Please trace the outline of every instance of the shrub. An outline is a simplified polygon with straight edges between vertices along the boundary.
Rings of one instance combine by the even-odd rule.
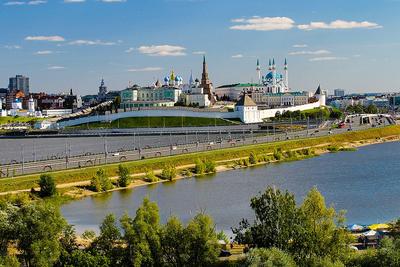
[[[251,153],[250,154],[249,159],[249,163],[253,165],[258,163],[258,159],[257,155],[253,152]]]
[[[274,159],[279,161],[280,160],[284,157],[283,156],[281,150],[275,150],[273,154]]]
[[[199,159],[197,159],[195,163],[195,167],[194,170],[195,174],[200,175],[204,174],[205,172],[206,167],[204,163],[204,162]]]
[[[165,180],[169,180],[172,181],[175,177],[176,179],[177,172],[175,167],[170,165],[168,166],[166,166],[162,171],[161,175],[161,179]]]
[[[54,196],[57,192],[57,191],[53,176],[52,176],[49,174],[42,174],[40,177],[39,183],[40,189],[39,195],[42,197],[49,197]]]
[[[208,173],[215,173],[216,171],[216,165],[215,161],[208,160],[204,162],[205,168],[205,172]]]
[[[96,192],[107,191],[113,188],[111,181],[104,170],[105,169],[101,169],[97,170],[96,174],[91,180],[91,184],[90,186],[91,190],[95,191]]]
[[[283,251],[276,248],[271,248],[267,249],[263,248],[256,249],[252,249],[249,254],[244,265],[249,267],[268,266],[276,266],[295,267],[296,263],[291,255]]]
[[[126,167],[120,164],[118,167],[118,176],[119,174],[118,182],[118,186],[123,187],[127,187],[130,183],[130,176],[129,169]]]
[[[329,152],[334,153],[339,151],[339,148],[336,146],[329,146],[327,149]]]
[[[241,160],[241,165],[247,167],[250,165],[249,158],[246,158]]]
[[[151,170],[147,172],[145,178],[144,176],[144,181],[147,182],[151,183],[153,182],[157,182],[158,180],[158,179],[154,173],[154,172],[155,171]]]

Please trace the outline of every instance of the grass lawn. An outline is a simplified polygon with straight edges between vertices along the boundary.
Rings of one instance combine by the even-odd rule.
[[[41,118],[23,117],[12,117],[8,116],[6,117],[0,117],[0,125],[11,123],[28,123],[33,124],[38,121],[42,120]]]
[[[225,120],[221,119],[205,118],[187,117],[133,117],[129,118],[124,118],[110,122],[98,122],[69,127],[73,129],[83,129],[106,128],[147,128],[178,127],[210,126],[222,126],[229,125],[238,124],[238,122]]]
[[[126,162],[122,164],[129,168],[131,173],[142,173],[152,169],[154,170],[162,168],[169,165],[180,166],[192,164],[198,159],[205,159],[217,161],[248,157],[251,152],[261,156],[273,152],[279,148],[284,151],[315,146],[323,144],[331,145],[340,145],[345,143],[366,140],[371,140],[383,137],[396,136],[400,135],[400,126],[389,126],[384,128],[374,128],[362,131],[347,132],[342,134],[315,138],[304,139],[252,145],[211,151],[150,159],[146,159],[138,161]],[[51,173],[55,179],[57,184],[69,183],[90,180],[99,168],[103,168],[109,176],[117,176],[118,164],[110,164],[108,165],[98,166],[81,169],[77,169],[65,170]],[[0,192],[4,192],[25,189],[29,189],[33,187],[37,187],[37,182],[39,178],[40,174],[36,174],[10,178],[0,178]]]

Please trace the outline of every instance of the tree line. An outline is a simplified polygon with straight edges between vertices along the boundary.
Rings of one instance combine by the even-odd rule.
[[[297,204],[293,194],[274,187],[268,187],[258,195],[251,199],[250,206],[254,215],[251,219],[241,219],[232,229],[236,243],[244,245],[246,256],[232,261],[223,261],[218,258],[221,250],[217,240],[226,239],[226,235],[217,232],[211,217],[200,212],[185,224],[175,216],[171,216],[165,223],[161,223],[158,205],[146,198],[132,217],[127,213],[118,219],[112,214],[107,215],[101,224],[97,235],[92,231],[86,231],[78,238],[73,227],[61,215],[56,191],[52,187],[51,177],[42,176],[39,182],[42,190],[36,194],[24,194],[20,196],[8,196],[0,202],[0,266],[44,266],[73,266],[77,267],[106,266],[265,266],[316,266],[400,266],[400,220],[392,225],[390,238],[386,238],[381,241],[378,248],[361,253],[352,251],[350,247],[351,238],[344,225],[345,221],[344,211],[337,211],[331,206],[327,206],[321,193],[315,188],[311,189],[302,202]],[[200,168],[205,162],[198,162]]]

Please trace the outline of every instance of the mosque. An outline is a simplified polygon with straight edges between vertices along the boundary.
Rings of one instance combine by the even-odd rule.
[[[270,59],[268,67],[268,73],[262,76],[262,69],[260,65],[260,61],[258,59],[256,68],[258,80],[256,83],[240,83],[225,85],[218,87],[215,91],[216,95],[220,98],[228,98],[231,100],[239,100],[243,92],[251,94],[251,93],[255,93],[255,95],[270,94],[282,94],[290,92],[289,82],[288,63],[285,58],[283,70],[284,74],[279,72],[275,63],[275,59]],[[253,99],[257,102],[258,102],[258,99]]]
[[[271,60],[269,60],[269,65],[268,69],[269,71],[265,76],[261,77],[261,66],[260,68],[259,60],[257,60],[257,68],[256,68],[260,84],[265,85],[266,89],[265,93],[284,93],[289,92],[288,68],[287,60],[285,58],[284,67],[284,75],[280,73],[277,72],[277,69],[275,63],[275,59],[273,59],[271,64]]]

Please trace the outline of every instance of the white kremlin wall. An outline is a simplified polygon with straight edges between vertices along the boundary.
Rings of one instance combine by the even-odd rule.
[[[283,113],[285,111],[302,111],[322,107],[320,106],[325,106],[325,96],[321,96],[318,102],[299,106],[272,109],[260,110],[253,106],[249,107],[238,107],[232,112],[208,111],[181,110],[171,109],[166,108],[160,109],[150,109],[116,113],[107,115],[103,115],[84,117],[77,119],[54,123],[50,128],[62,128],[84,124],[88,123],[113,121],[119,119],[133,117],[196,117],[230,119],[240,118],[243,123],[258,123],[263,121],[263,119],[274,117],[277,112]]]

